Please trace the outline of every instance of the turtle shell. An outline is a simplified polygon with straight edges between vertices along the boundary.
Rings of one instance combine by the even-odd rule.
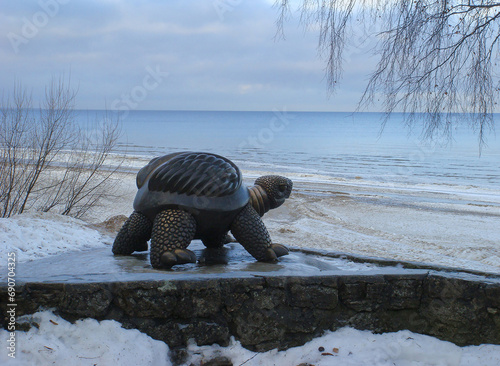
[[[215,154],[195,152],[185,152],[167,155],[153,159],[149,164],[140,170],[137,176],[137,185],[139,190],[134,201],[134,209],[152,218],[159,212],[166,208],[182,208],[196,215],[201,211],[233,212],[243,208],[249,201],[248,189],[242,183],[242,177],[239,168],[228,159]]]

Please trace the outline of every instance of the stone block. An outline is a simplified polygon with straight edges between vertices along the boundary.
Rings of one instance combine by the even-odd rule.
[[[287,303],[293,307],[327,309],[335,309],[338,304],[338,290],[334,288],[324,286],[316,284],[292,284],[288,287],[287,296]]]

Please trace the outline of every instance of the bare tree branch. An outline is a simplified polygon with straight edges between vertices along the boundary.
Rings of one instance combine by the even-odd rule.
[[[370,24],[375,24],[382,30],[371,37],[377,41],[373,52],[379,61],[369,80],[359,103],[359,111],[381,99],[387,118],[394,112],[404,112],[408,126],[418,121],[422,123],[424,137],[431,139],[440,136],[451,136],[452,127],[466,119],[478,136],[479,146],[483,145],[486,133],[493,129],[493,114],[498,101],[499,83],[498,68],[500,29],[500,3],[492,0],[472,0],[467,2],[452,0],[303,0],[300,9],[301,19],[309,27],[314,24],[318,27],[319,53],[326,58],[326,74],[329,90],[334,91],[342,74],[343,52],[353,31],[352,26],[354,17]],[[283,0],[275,5],[290,8],[289,0]]]

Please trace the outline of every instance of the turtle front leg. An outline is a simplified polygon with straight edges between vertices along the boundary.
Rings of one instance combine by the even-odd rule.
[[[196,263],[196,255],[191,251],[186,249],[195,236],[196,228],[196,222],[192,215],[185,211],[177,209],[169,209],[159,213],[155,218],[152,231],[150,257],[151,265],[155,268],[166,268],[168,269],[177,264],[192,263]]]
[[[125,255],[129,255],[136,251],[144,251],[148,249],[147,241],[151,238],[152,225],[151,221],[142,213],[134,211],[121,228],[116,237],[113,244],[112,251],[114,254]]]
[[[231,226],[231,232],[238,241],[253,257],[259,261],[277,261],[278,257],[288,254],[288,250],[285,246],[278,244],[272,244],[270,236],[266,228],[259,215],[251,205],[247,204],[234,220]]]

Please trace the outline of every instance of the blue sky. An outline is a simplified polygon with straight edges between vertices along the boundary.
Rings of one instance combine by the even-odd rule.
[[[354,109],[374,63],[366,54],[367,45],[358,43],[345,52],[344,77],[334,95],[328,95],[324,77],[325,62],[317,54],[317,33],[313,30],[306,31],[299,23],[299,13],[293,13],[285,28],[286,40],[275,40],[277,12],[272,1],[256,0],[158,1],[127,1],[107,0],[95,1],[61,0],[15,1],[2,1],[0,12],[0,82],[5,96],[17,81],[31,90],[36,101],[51,78],[63,75],[71,78],[71,86],[78,90],[77,108],[89,109],[230,110],[266,110],[279,109],[313,111],[350,111]]]

